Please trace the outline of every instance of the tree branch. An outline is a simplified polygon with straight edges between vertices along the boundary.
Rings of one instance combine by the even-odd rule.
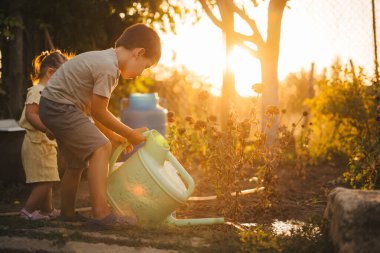
[[[234,34],[236,41],[237,39],[240,44],[243,41],[247,41],[252,43],[256,45],[259,49],[261,44],[262,45],[263,42],[259,40],[257,36],[251,35],[247,35],[235,32]]]
[[[241,47],[245,49],[251,56],[259,59],[259,51],[254,49],[253,49],[244,43],[246,41],[250,41],[251,43],[251,40],[248,40],[244,39],[244,36],[243,34],[243,37],[236,37],[235,40],[236,45]],[[247,37],[251,38],[252,37],[246,36],[245,37]],[[237,35],[239,34],[234,34]]]
[[[206,2],[206,0],[199,0],[208,17],[210,18],[213,23],[223,31],[224,30],[223,27],[222,21],[216,18],[212,11]]]
[[[262,37],[260,32],[257,27],[256,22],[247,15],[245,11],[242,10],[235,5],[232,0],[228,0],[228,3],[235,13],[237,13],[250,27],[253,32],[253,34],[249,40],[250,41],[254,43],[259,47],[257,48],[261,48],[263,47],[265,43]]]

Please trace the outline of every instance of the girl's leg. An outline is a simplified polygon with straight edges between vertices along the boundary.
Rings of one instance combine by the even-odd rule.
[[[79,186],[82,173],[84,169],[66,169],[64,173],[64,175],[61,182],[61,215],[64,216],[74,216],[75,214],[75,203],[77,191]]]
[[[31,213],[43,207],[45,203],[46,198],[49,193],[49,190],[51,190],[52,184],[52,182],[38,182],[33,185],[33,188],[31,193],[26,203],[24,208],[30,213]]]
[[[110,209],[108,208],[107,201],[106,193],[107,183],[108,163],[112,150],[112,146],[110,142],[108,142],[97,149],[92,155],[89,161],[88,180],[89,185],[90,195],[93,217],[96,219],[101,219],[110,214]]]
[[[48,214],[53,210],[52,197],[52,188],[53,184],[51,181],[50,187],[47,192],[44,202],[42,204],[40,209],[43,214]]]

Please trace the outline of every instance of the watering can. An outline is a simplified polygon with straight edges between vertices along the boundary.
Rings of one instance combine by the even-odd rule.
[[[173,215],[176,208],[185,203],[192,193],[195,186],[193,179],[171,153],[167,142],[163,136],[156,130],[151,130],[144,133],[147,139],[143,147],[136,152],[119,166],[114,166],[121,152],[125,149],[125,145],[118,146],[111,157],[109,167],[109,173],[107,189],[107,196],[110,203],[116,211],[123,215],[136,217],[140,226],[153,226],[162,224],[187,225],[202,225],[224,223],[224,218],[177,219]]]

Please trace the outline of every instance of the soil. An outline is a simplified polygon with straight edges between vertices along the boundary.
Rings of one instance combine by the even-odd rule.
[[[196,227],[187,227],[163,229],[136,230],[132,229],[122,232],[107,232],[101,236],[87,235],[88,230],[77,225],[68,225],[64,223],[56,222],[40,225],[20,223],[16,217],[0,217],[0,236],[33,236],[39,238],[51,237],[61,242],[66,242],[70,240],[89,241],[131,246],[152,247],[167,249],[174,249],[192,252],[235,252],[239,238],[235,228],[219,225]],[[312,219],[322,219],[324,210],[326,206],[328,193],[335,187],[341,185],[341,176],[345,167],[329,164],[327,165],[311,166],[306,169],[304,178],[298,175],[295,169],[291,167],[282,167],[275,171],[278,179],[274,193],[269,197],[271,205],[263,206],[261,193],[254,193],[241,196],[239,200],[240,212],[235,221],[245,223],[270,224],[276,220],[284,221],[295,220],[308,222]],[[234,217],[225,216],[220,201],[216,200],[208,201],[189,201],[176,211],[177,218],[218,217],[223,216],[230,220]],[[29,194],[30,188],[24,185],[12,186],[2,186],[1,192],[3,197],[0,201],[0,212],[16,212],[20,210]],[[87,182],[85,176],[82,180],[78,193],[77,208],[90,207]],[[54,205],[59,208],[59,183],[54,188]],[[194,246],[193,240],[200,241]],[[66,229],[64,234],[58,229]],[[33,233],[28,232],[28,229],[34,229]],[[199,196],[199,190],[194,193]],[[90,212],[83,213],[89,216]],[[115,237],[110,239],[110,234]],[[205,250],[212,248],[212,251]]]
[[[277,176],[277,182],[273,194],[269,197],[270,205],[264,206],[261,197],[261,193],[254,193],[240,196],[239,202],[240,206],[240,211],[235,220],[239,222],[246,223],[270,224],[276,220],[284,221],[289,220],[297,220],[306,222],[315,219],[322,219],[327,202],[327,194],[334,188],[338,186],[344,186],[342,175],[344,171],[344,165],[339,166],[334,164],[324,164],[326,165],[313,166],[307,167],[304,173],[304,177],[300,176],[293,167],[285,167],[279,168],[274,172]],[[176,215],[187,217],[208,217],[221,216],[223,213],[221,204],[216,200],[213,201],[188,201],[186,205],[180,208]],[[247,185],[248,188],[252,188],[252,186]]]

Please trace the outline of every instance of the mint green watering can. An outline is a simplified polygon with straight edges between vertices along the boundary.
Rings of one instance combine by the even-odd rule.
[[[172,214],[178,206],[185,203],[192,193],[194,189],[194,182],[192,178],[172,154],[169,150],[169,146],[164,137],[157,130],[151,130],[144,133],[147,138],[145,145],[119,166],[115,165],[118,158],[125,146],[119,146],[114,152],[110,160],[107,193],[108,199],[111,205],[121,214],[136,217],[140,226],[153,226],[162,224],[189,225],[202,225],[209,224],[224,223],[224,218],[181,219],[175,219]]]

